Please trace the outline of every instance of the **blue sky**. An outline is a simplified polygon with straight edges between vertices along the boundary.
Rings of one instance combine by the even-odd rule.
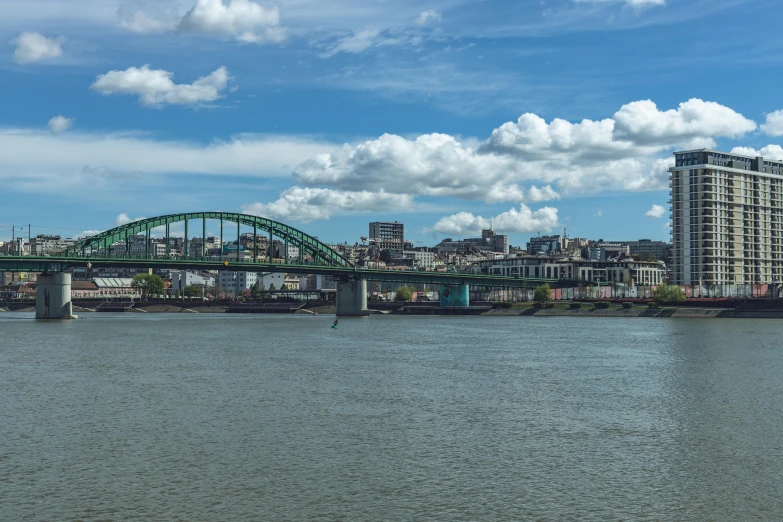
[[[536,232],[568,231],[573,236],[610,239],[667,238],[667,173],[673,150],[705,146],[782,157],[783,105],[777,86],[783,81],[783,37],[777,26],[782,7],[774,0],[435,0],[431,1],[281,0],[276,3],[246,0],[4,0],[0,25],[0,171],[4,196],[0,212],[0,240],[10,236],[10,225],[33,225],[33,233],[60,233],[66,237],[109,228],[127,219],[187,211],[218,210],[256,213],[298,226],[330,242],[357,242],[371,220],[402,220],[409,239],[433,245],[438,238],[472,236],[490,222],[519,245]]]

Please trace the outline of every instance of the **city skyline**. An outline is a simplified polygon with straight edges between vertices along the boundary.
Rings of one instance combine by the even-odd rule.
[[[565,226],[573,237],[668,240],[668,168],[674,165],[674,150],[709,148],[782,160],[783,105],[765,85],[782,75],[774,69],[783,39],[764,10],[776,7],[772,1],[549,1],[533,7],[451,0],[370,5],[351,0],[334,1],[327,10],[315,1],[266,3],[243,0],[21,2],[9,0],[0,23],[0,40],[8,43],[0,54],[6,104],[0,120],[0,177],[5,185],[0,240],[11,236],[8,226],[33,224],[33,233],[69,236],[111,228],[124,220],[184,211],[223,210],[255,213],[294,225],[332,243],[359,241],[369,221],[398,221],[406,223],[406,239],[434,244],[445,238],[475,237],[490,224],[517,246],[538,233],[562,233]],[[730,78],[763,75],[764,82],[748,97],[748,85]],[[712,29],[727,17],[734,23],[732,34]],[[764,38],[744,38],[750,29]]]

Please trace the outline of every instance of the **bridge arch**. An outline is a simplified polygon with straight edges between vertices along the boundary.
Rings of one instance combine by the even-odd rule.
[[[168,252],[170,225],[185,222],[185,245],[183,255],[188,258],[205,257],[204,246],[206,231],[206,220],[219,220],[221,224],[221,244],[223,239],[223,226],[225,222],[236,223],[237,227],[236,231],[238,240],[241,225],[253,227],[255,237],[260,232],[267,232],[271,237],[284,241],[286,245],[296,246],[299,250],[301,263],[304,264],[304,256],[309,254],[315,264],[336,267],[353,267],[353,264],[321,241],[291,226],[266,218],[245,214],[222,212],[193,212],[167,215],[144,219],[125,224],[82,240],[57,255],[57,257],[107,257],[111,246],[123,241],[126,243],[125,257],[130,257],[129,243],[133,236],[144,233],[146,237],[146,246],[150,244],[151,230],[165,226],[167,251]],[[188,223],[194,220],[201,220],[202,247],[200,252],[188,252]],[[270,252],[259,252],[257,246],[253,252],[254,261],[258,255],[265,256]],[[148,251],[144,257],[151,257]]]

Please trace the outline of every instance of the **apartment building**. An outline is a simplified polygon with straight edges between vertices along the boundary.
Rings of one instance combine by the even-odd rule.
[[[763,284],[783,282],[783,162],[707,149],[675,152],[675,166],[669,169],[671,197],[673,283],[686,285]]]

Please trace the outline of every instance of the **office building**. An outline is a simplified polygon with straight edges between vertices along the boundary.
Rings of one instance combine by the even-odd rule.
[[[669,169],[670,177],[673,250],[672,254],[673,282],[686,285],[765,284],[783,281],[783,162],[737,154],[701,149],[688,151],[675,152],[675,166]]]

